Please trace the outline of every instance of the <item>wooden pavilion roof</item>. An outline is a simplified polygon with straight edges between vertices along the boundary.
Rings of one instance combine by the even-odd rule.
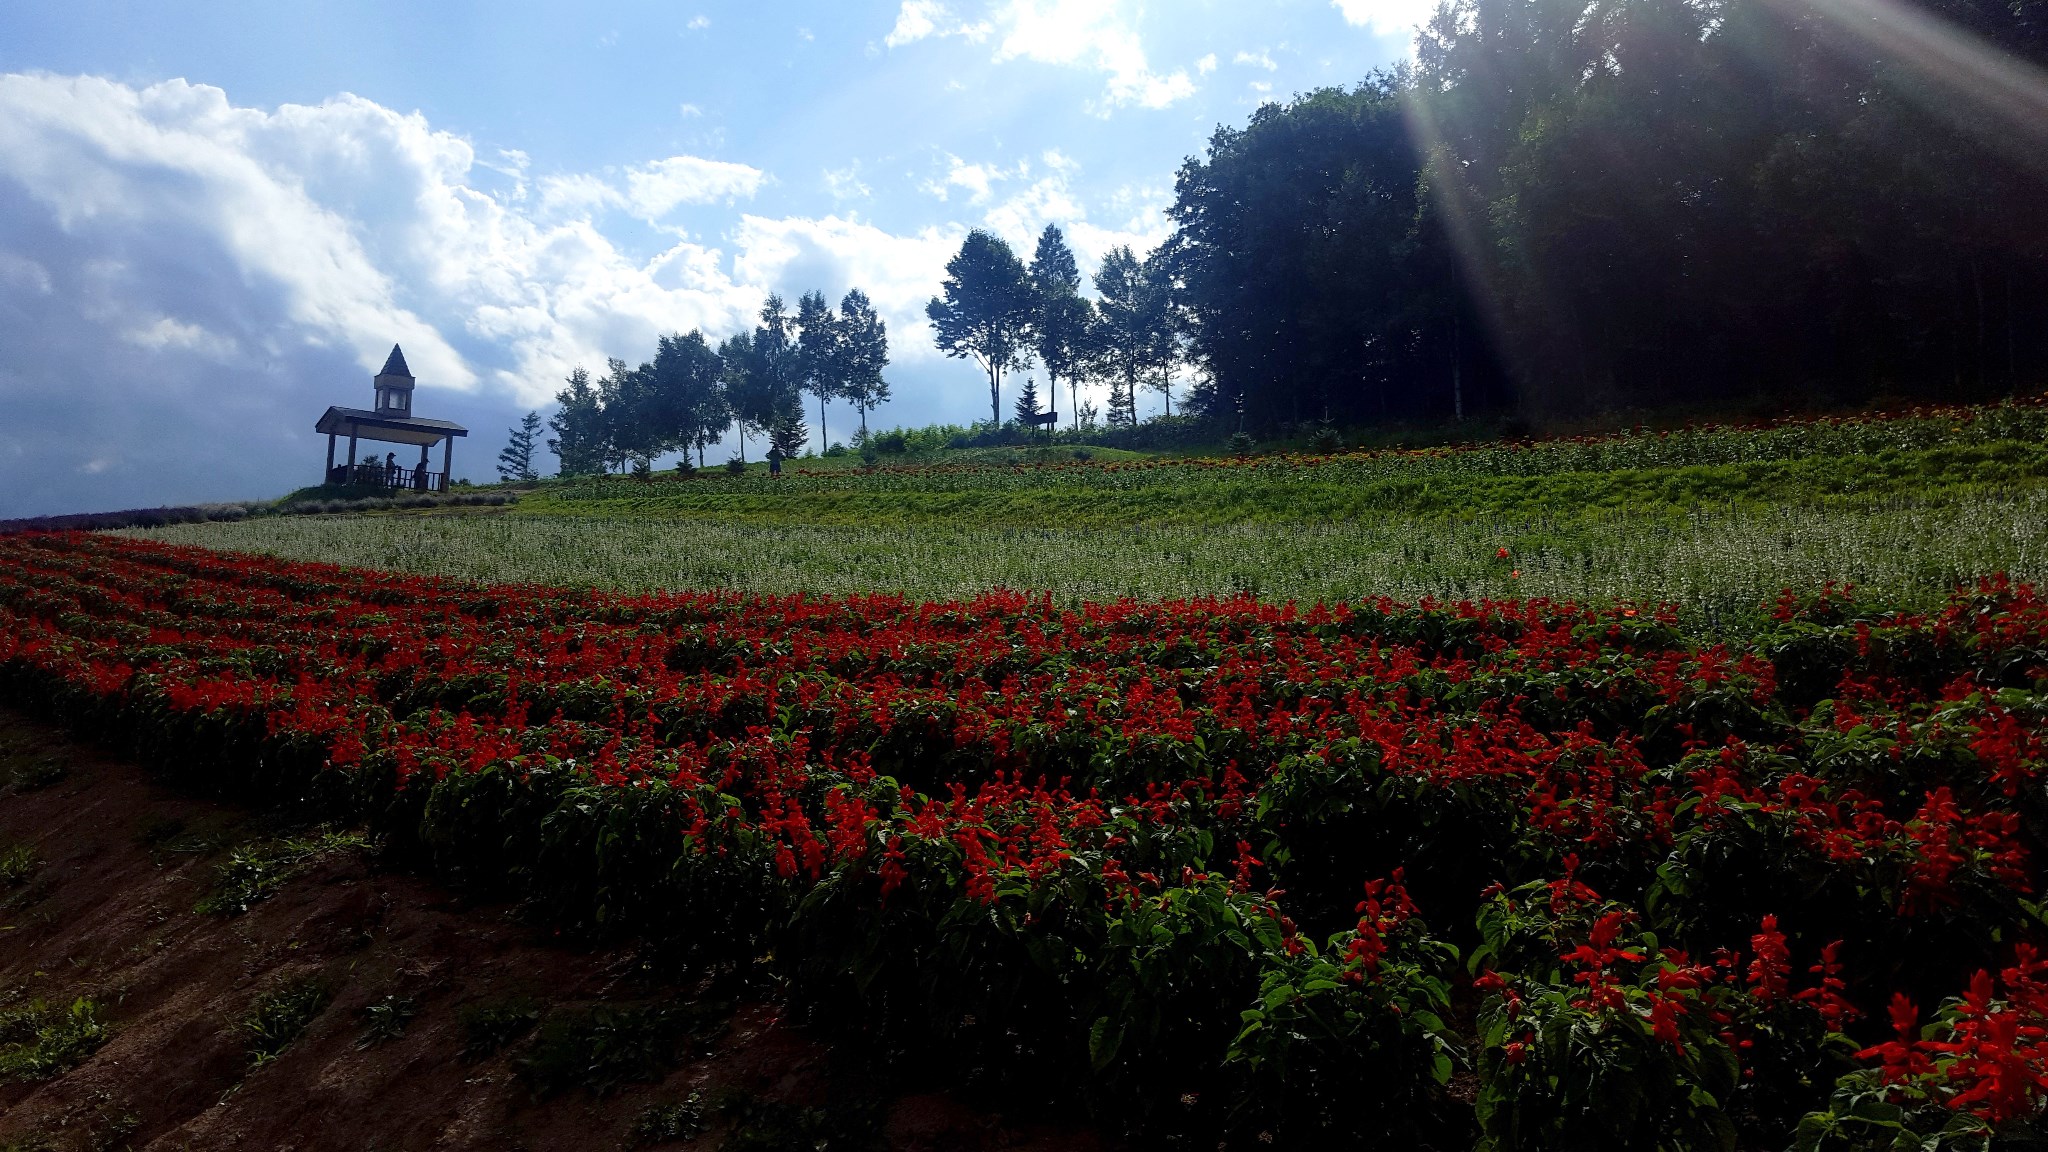
[[[316,424],[316,432],[321,434],[354,435],[359,439],[415,445],[430,445],[455,437],[466,437],[468,429],[448,421],[401,416],[331,405]]]

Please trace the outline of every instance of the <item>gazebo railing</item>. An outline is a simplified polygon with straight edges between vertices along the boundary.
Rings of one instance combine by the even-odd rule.
[[[444,492],[448,490],[448,473],[371,462],[337,466],[328,474],[328,484],[335,485],[382,488],[395,491]]]

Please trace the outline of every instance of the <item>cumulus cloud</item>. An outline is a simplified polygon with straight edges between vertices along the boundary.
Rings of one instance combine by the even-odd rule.
[[[762,288],[732,278],[723,252],[684,241],[644,260],[626,254],[583,216],[562,217],[563,205],[617,203],[655,218],[678,205],[748,196],[766,177],[748,166],[678,156],[628,170],[621,188],[593,178],[543,181],[541,215],[521,213],[526,157],[495,155],[485,164],[462,138],[355,96],[265,110],[233,106],[222,90],[178,81],[137,89],[100,78],[0,75],[0,344],[10,348],[0,379],[11,417],[0,429],[0,514],[247,495],[318,475],[312,421],[326,403],[365,403],[368,378],[397,341],[422,383],[421,410],[491,422],[549,397],[569,368],[652,343],[658,331],[731,331],[757,308]],[[476,185],[510,176],[514,187],[492,195]]]
[[[1194,94],[1196,86],[1185,68],[1162,73],[1153,70],[1125,5],[1102,0],[1003,0],[989,5],[984,18],[973,21],[959,16],[943,0],[903,0],[894,27],[884,41],[891,49],[931,37],[958,37],[976,42],[996,38],[995,62],[1020,59],[1089,69],[1104,74],[1106,87],[1098,109],[1104,113],[1118,107],[1164,108]],[[1216,67],[1213,54],[1195,63],[1197,72],[1204,75]]]
[[[1332,6],[1338,9],[1347,24],[1369,28],[1375,36],[1410,36],[1420,26],[1428,21],[1436,6],[1433,0],[1332,0]]]
[[[681,155],[604,173],[535,176],[533,159],[513,151],[479,152],[463,138],[357,96],[265,109],[235,106],[220,89],[177,81],[139,88],[97,78],[0,75],[0,349],[0,516],[259,496],[315,481],[325,449],[311,425],[325,405],[367,403],[369,378],[398,341],[421,382],[420,413],[465,422],[474,436],[456,449],[456,475],[485,476],[504,429],[526,408],[544,406],[572,367],[649,354],[659,333],[702,328],[713,340],[751,323],[765,293],[865,288],[890,326],[898,420],[956,416],[954,369],[933,350],[922,311],[968,226],[992,227],[1026,253],[1046,222],[1061,223],[1088,269],[1118,243],[1146,251],[1166,235],[1166,187],[1129,187],[1105,202],[1080,195],[1080,165],[1056,149],[1000,163],[943,156],[937,180],[960,216],[904,235],[847,213],[783,218],[744,212],[713,241],[656,227],[652,250],[630,250],[604,230],[610,211],[656,221],[683,205],[743,202],[771,179],[750,166]],[[852,199],[868,194],[857,165],[826,174],[827,186]]]
[[[1269,52],[1262,50],[1256,53],[1241,51],[1235,54],[1232,62],[1238,65],[1257,67],[1270,71],[1277,70],[1278,65]]]

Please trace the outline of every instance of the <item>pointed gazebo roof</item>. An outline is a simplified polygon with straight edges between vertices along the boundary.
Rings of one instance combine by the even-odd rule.
[[[412,378],[399,345],[395,343],[379,375]]]

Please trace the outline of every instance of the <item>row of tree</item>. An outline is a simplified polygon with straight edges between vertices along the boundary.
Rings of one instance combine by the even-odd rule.
[[[1716,405],[1756,398],[1858,399],[1879,393],[1986,397],[2048,382],[2048,125],[2039,113],[2048,84],[2048,4],[2040,0],[1910,0],[1871,6],[1830,0],[1449,0],[1418,40],[1415,64],[1348,90],[1322,90],[1258,109],[1244,127],[1224,127],[1178,173],[1171,239],[1145,263],[1173,297],[1167,310],[1201,382],[1190,401],[1197,414],[1249,413],[1252,423],[1456,415],[1476,403],[1550,414],[1677,401]]]
[[[1552,416],[1620,406],[1858,400],[1878,393],[1984,397],[2048,382],[2048,73],[2048,0],[1905,0],[1884,20],[1838,0],[1448,0],[1418,40],[1415,63],[1347,90],[1325,89],[1259,108],[1244,127],[1221,127],[1178,174],[1171,237],[1143,261],[1121,248],[1102,261],[1091,302],[1058,228],[1047,228],[1028,268],[998,236],[969,234],[927,310],[942,350],[981,366],[998,423],[1003,376],[1036,361],[1056,383],[1107,382],[1111,419],[1135,422],[1135,395],[1192,376],[1189,412],[1254,425],[1457,417],[1478,406]]]
[[[827,404],[837,399],[853,406],[864,436],[868,414],[891,397],[883,372],[889,361],[887,327],[864,292],[854,287],[835,309],[821,292],[805,293],[792,315],[779,295],[769,295],[754,329],[735,333],[714,348],[701,331],[660,336],[653,360],[635,366],[610,358],[605,376],[595,381],[579,366],[556,397],[558,409],[547,423],[556,435],[546,442],[565,475],[595,474],[672,452],[695,453],[701,467],[706,449],[730,431],[737,434],[740,459],[745,459],[749,437],[767,439],[771,450],[786,458],[800,454],[809,438],[803,407],[807,396],[818,400],[821,435],[829,440]]]
[[[1107,253],[1093,279],[1096,299],[1083,296],[1079,265],[1060,228],[1049,224],[1040,236],[1028,267],[1001,237],[977,228],[948,263],[940,295],[926,305],[938,347],[949,356],[974,361],[987,376],[992,424],[1002,424],[1002,384],[1006,374],[1038,364],[1044,368],[1055,409],[1060,381],[1068,384],[1071,420],[1093,412],[1081,402],[1080,385],[1094,380],[1108,385],[1106,420],[1113,424],[1137,423],[1136,399],[1141,389],[1159,390],[1170,415],[1174,382],[1187,357],[1188,329],[1176,300],[1170,265],[1159,259],[1140,260],[1127,245]],[[1027,424],[1040,413],[1034,378],[1018,398],[1014,415]]]

